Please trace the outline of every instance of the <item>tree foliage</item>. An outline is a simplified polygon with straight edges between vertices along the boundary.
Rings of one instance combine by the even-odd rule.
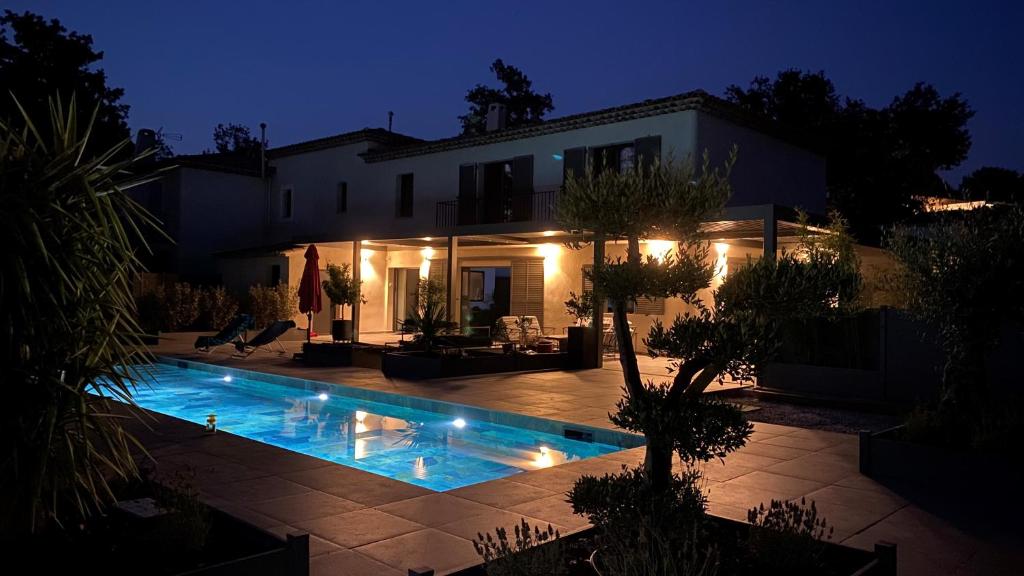
[[[366,301],[361,292],[361,282],[355,282],[350,272],[351,266],[347,263],[339,264],[328,264],[326,269],[328,278],[322,282],[322,287],[332,304],[342,307],[342,318],[344,318],[343,306],[352,306],[357,302],[365,303]]]
[[[248,127],[240,124],[228,123],[230,124],[219,124],[214,128],[213,139],[216,153],[230,153],[254,157],[258,157],[261,147],[260,139],[252,135]]]
[[[127,177],[137,159],[115,160],[132,147],[127,139],[93,157],[85,154],[105,105],[99,103],[83,116],[74,98],[67,102],[51,101],[48,115],[32,118],[27,111],[15,122],[0,121],[0,234],[3,242],[0,326],[2,376],[7,397],[0,408],[0,440],[3,457],[0,461],[0,532],[34,532],[56,521],[81,521],[112,500],[109,482],[136,477],[137,471],[132,455],[138,444],[121,426],[114,399],[130,402],[140,366],[149,357],[140,341],[130,284],[143,269],[135,254],[146,247],[139,227],[153,225],[148,215],[124,191],[150,179]]]
[[[937,329],[939,342],[946,355],[941,408],[961,412],[969,412],[983,402],[988,394],[985,365],[986,352],[998,342],[1001,329],[1008,323],[1020,324],[1024,318],[1024,220],[1024,207],[1014,207],[947,213],[929,224],[897,227],[889,240],[889,247],[899,262],[901,279],[911,310]]]
[[[870,108],[863,101],[839,97],[831,81],[821,72],[813,73],[785,69],[773,79],[761,76],[754,79],[746,89],[733,84],[726,91],[726,98],[753,114],[779,123],[794,132],[797,137],[825,156],[830,206],[848,217],[854,235],[863,241],[878,242],[883,229],[910,217],[918,207],[913,196],[943,193],[946,187],[937,171],[956,167],[966,158],[972,142],[965,123],[975,114],[959,93],[944,97],[930,84],[919,83],[881,109]]]
[[[962,179],[959,189],[959,193],[964,199],[1024,204],[1024,175],[1014,170],[996,167],[982,167],[969,174]]]
[[[736,150],[722,166],[712,166],[706,154],[699,169],[691,162],[644,160],[629,170],[596,172],[589,166],[582,175],[570,174],[558,207],[559,224],[565,229],[591,232],[596,239],[626,240],[627,258],[597,262],[590,276],[598,292],[610,300],[626,393],[612,420],[618,425],[645,435],[647,442],[646,476],[661,488],[670,486],[672,453],[689,463],[723,456],[741,446],[752,430],[735,408],[709,399],[702,393],[713,380],[727,376],[747,380],[776,350],[778,325],[784,319],[824,313],[856,299],[859,272],[848,264],[852,240],[804,241],[802,252],[751,261],[729,274],[708,303],[698,295],[711,286],[717,264],[709,256],[709,242],[701,235],[700,224],[719,215],[731,192],[729,177]],[[677,297],[692,308],[667,326],[656,321],[645,342],[650,353],[676,359],[671,383],[642,382],[627,320],[627,305],[642,297]],[[642,256],[641,240],[668,239],[678,247],[673,254]]]
[[[478,84],[467,92],[465,99],[470,106],[468,113],[459,117],[463,134],[483,134],[486,130],[486,120],[488,105],[496,103],[504,104],[506,108],[506,129],[537,123],[543,120],[544,115],[554,109],[551,93],[539,94],[532,89],[532,81],[517,67],[505,64],[501,59],[496,59],[489,68],[503,87],[497,88]]]
[[[0,86],[5,87],[0,103],[0,118],[11,128],[23,129],[25,117],[5,92],[12,90],[29,118],[44,119],[49,115],[49,101],[56,93],[66,99],[74,95],[80,110],[97,111],[83,154],[87,157],[97,156],[117,146],[122,159],[130,155],[131,148],[119,145],[131,136],[127,124],[128,105],[122,103],[123,89],[108,86],[105,71],[96,65],[103,57],[103,52],[94,49],[92,36],[67,30],[57,19],[48,20],[31,12],[17,13],[6,9],[0,19]],[[53,136],[48,120],[36,126],[47,143]]]

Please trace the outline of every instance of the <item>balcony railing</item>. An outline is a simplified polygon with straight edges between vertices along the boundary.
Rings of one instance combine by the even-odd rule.
[[[435,227],[443,229],[469,225],[521,222],[554,222],[558,189],[552,189],[522,194],[497,195],[489,197],[466,199],[457,199],[439,202],[436,204]]]

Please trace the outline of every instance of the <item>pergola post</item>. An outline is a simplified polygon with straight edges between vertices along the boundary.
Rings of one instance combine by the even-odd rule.
[[[591,325],[596,343],[592,350],[595,356],[592,360],[594,367],[599,368],[603,366],[603,341],[604,337],[603,330],[604,318],[606,303],[605,297],[599,293],[597,283],[593,283],[593,313]],[[603,234],[595,233],[593,240],[593,266],[595,271],[604,264],[605,256],[605,238]]]
[[[448,237],[447,252],[447,284],[446,319],[450,322],[458,323],[460,320],[459,298],[460,290],[460,277],[458,262],[458,237],[453,235]]]
[[[763,220],[763,254],[765,257],[776,258],[778,249],[778,219],[775,204],[765,206]]]
[[[352,267],[352,279],[356,286],[360,286],[361,281],[362,245],[362,241],[358,240],[353,240]],[[361,305],[360,298],[357,298],[352,305],[352,343],[358,342],[359,336],[360,313]]]

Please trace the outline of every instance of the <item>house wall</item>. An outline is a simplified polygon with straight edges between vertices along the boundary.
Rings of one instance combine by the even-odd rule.
[[[176,244],[177,266],[181,277],[187,280],[206,282],[220,282],[219,269],[215,253],[263,243],[264,205],[264,185],[260,178],[236,174],[182,167],[175,170],[175,178],[167,180],[163,195],[176,199],[178,207],[168,230]]]
[[[583,268],[593,263],[593,251],[591,247],[574,250],[555,243],[512,247],[461,247],[458,254],[459,266],[510,266],[513,259],[528,257],[544,257],[544,308],[543,327],[559,334],[574,321],[565,310],[564,302],[569,298],[569,291],[581,293],[583,289]],[[389,330],[391,315],[388,286],[391,270],[401,268],[420,268],[422,277],[427,274],[429,260],[447,260],[447,249],[434,248],[432,253],[424,253],[423,249],[391,249],[374,251],[373,269],[375,275],[380,274],[381,256],[387,273],[381,277],[382,282],[368,282],[364,273],[364,294],[369,303],[380,302],[379,306],[364,304],[361,316],[361,331],[365,332]],[[642,341],[657,318],[668,324],[677,316],[693,309],[679,298],[670,298],[665,301],[665,313],[661,315],[629,314],[629,318],[637,333],[636,343],[639,351],[645,351]],[[748,255],[755,258],[760,257],[761,250],[730,245],[725,256],[735,263],[745,261]],[[625,257],[625,243],[608,243],[605,254],[610,258]],[[710,289],[702,292],[702,296],[710,301],[712,291],[721,281],[722,277],[716,277]],[[642,244],[643,255],[654,253],[648,244]],[[713,249],[709,257],[717,263],[718,253]],[[459,311],[460,303],[456,296],[455,307]]]
[[[731,174],[733,193],[728,206],[772,204],[803,209],[811,213],[824,214],[826,210],[826,190],[825,161],[823,157],[764,133],[738,125],[705,113],[696,113],[697,117],[697,148],[701,154],[707,149],[712,165],[719,165],[727,159],[734,144],[738,149],[736,163]]]
[[[342,240],[421,237],[436,235],[435,216],[437,202],[455,199],[458,191],[459,165],[504,160],[524,155],[534,155],[534,189],[554,189],[562,184],[563,162],[554,155],[562,155],[566,149],[581,146],[598,146],[630,141],[646,136],[658,135],[662,136],[662,153],[683,157],[695,151],[697,120],[696,111],[685,111],[676,113],[580,129],[523,139],[366,164],[357,154],[369,148],[364,143],[279,158],[271,161],[276,170],[272,185],[272,200],[275,211],[274,238],[279,241],[305,236],[332,235]],[[414,173],[414,205],[412,218],[396,217],[397,183],[399,175]],[[293,187],[294,215],[290,221],[280,219],[279,209],[281,189],[289,186]],[[348,213],[335,215],[335,189],[339,180],[348,181]]]

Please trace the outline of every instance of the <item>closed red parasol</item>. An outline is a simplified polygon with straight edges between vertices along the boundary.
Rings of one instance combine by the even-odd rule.
[[[307,342],[311,339],[313,333],[311,323],[313,314],[321,311],[322,307],[320,274],[318,261],[319,257],[315,245],[311,244],[307,249],[304,256],[306,260],[298,291],[299,302],[298,306],[300,312],[306,314],[308,319]]]

